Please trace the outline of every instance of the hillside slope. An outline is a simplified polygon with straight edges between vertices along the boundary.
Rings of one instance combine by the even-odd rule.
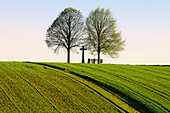
[[[111,113],[111,112],[115,113],[120,112],[138,112],[115,96],[92,83],[78,77],[72,74],[70,74],[52,67],[43,65],[30,63],[12,62],[0,62],[0,112],[106,112]]]
[[[156,112],[163,113],[170,112],[170,66],[149,66],[129,65],[125,65],[103,64],[76,64],[54,63],[37,63],[40,65],[45,65],[54,68],[63,70],[67,70],[67,72],[71,73],[89,81],[95,84],[116,95],[123,100],[133,107],[141,112],[147,112],[147,113],[151,112],[155,113]]]

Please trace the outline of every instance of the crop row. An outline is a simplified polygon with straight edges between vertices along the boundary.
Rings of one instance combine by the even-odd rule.
[[[74,64],[54,63],[48,63],[48,64],[59,67],[60,68],[66,69],[71,73],[77,74],[78,76],[82,75],[91,78],[91,81],[94,82],[98,81],[104,84],[97,84],[112,92],[118,95],[132,106],[139,110],[139,111],[148,112],[169,112],[170,110],[169,108],[170,104],[170,97],[169,92],[170,92],[169,88],[170,84],[169,81],[170,73],[167,72],[168,68],[167,66],[165,70],[164,67],[144,66],[119,65],[112,65],[104,64],[106,65],[85,64]]]
[[[0,63],[0,97],[1,95],[0,102],[0,112],[56,112],[119,112],[117,108],[113,106],[110,102],[101,97],[92,90],[72,79],[59,72],[61,70],[52,69],[48,67],[32,64],[24,63],[9,62],[7,63]]]

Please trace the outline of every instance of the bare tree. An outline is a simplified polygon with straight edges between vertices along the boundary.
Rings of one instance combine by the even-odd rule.
[[[61,48],[65,48],[67,51],[67,63],[70,63],[70,50],[80,45],[81,44],[81,40],[83,35],[84,25],[83,17],[80,11],[77,10],[72,8],[65,8],[55,20],[49,28],[48,28],[46,36],[46,42],[49,48],[54,48],[54,52],[58,51],[60,47]]]

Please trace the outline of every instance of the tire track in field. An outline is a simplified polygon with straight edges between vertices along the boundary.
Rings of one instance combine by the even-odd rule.
[[[1,88],[3,93],[5,94],[7,98],[17,110],[19,112],[23,112],[17,108],[20,108],[15,104],[14,103],[13,101],[12,103],[11,97],[6,93],[5,89],[1,86],[0,87]],[[5,84],[4,83],[4,85],[5,85]]]
[[[160,73],[158,74],[160,75],[161,74],[165,76],[170,76],[166,73],[163,73],[159,71],[155,71],[156,70],[152,68],[148,69],[145,67],[146,68],[137,66],[135,67],[129,67],[131,68],[127,67],[126,66],[127,69],[141,73],[145,74],[149,74],[145,72],[148,72],[152,74],[150,75],[153,75],[155,77],[166,80],[170,80],[170,79],[164,77],[160,77],[160,76],[154,74]],[[119,66],[120,68],[124,68],[125,67]],[[156,69],[158,70],[160,68]],[[137,69],[139,70],[136,70]],[[142,72],[142,70],[143,70],[143,71]]]
[[[167,88],[167,89],[170,89],[170,87],[166,85],[156,81],[153,81],[153,80],[148,80],[148,79],[146,79],[146,77],[145,78],[142,78],[142,77],[133,76],[144,80],[148,82],[151,82],[151,84],[157,85],[158,84],[158,86],[164,87],[163,88]],[[123,69],[123,70],[127,70],[131,72],[140,73],[140,74],[148,74],[142,71],[136,70],[135,68],[129,68],[129,67],[128,68],[127,67],[125,68],[124,67],[121,67],[119,66],[119,68]],[[154,75],[153,73],[151,74],[150,75],[154,76],[154,77],[158,77]],[[169,94],[164,94],[168,96],[170,96]],[[137,67],[138,69],[143,70],[140,68]],[[166,78],[163,79],[168,80]],[[148,70],[148,72],[151,72]],[[162,80],[162,77],[161,77]],[[152,83],[153,82],[153,83]],[[163,92],[162,92],[163,93]]]
[[[116,75],[118,78],[120,77],[120,78],[125,80],[129,82],[131,81],[131,82],[134,82],[135,81],[123,76],[121,78],[120,76],[117,76],[117,75],[120,75],[120,74],[118,74]],[[157,105],[161,106],[163,109],[167,110],[169,112],[169,110],[161,104],[156,101],[151,99],[148,100],[155,102]],[[110,71],[107,69],[106,70],[108,70],[108,71],[106,71],[102,69],[101,68],[100,66],[97,65],[98,70],[105,72],[105,73],[110,73],[111,74]],[[93,68],[94,69],[97,69],[93,67],[90,67],[90,66],[84,66],[85,67],[92,69]],[[170,100],[161,94],[159,94],[160,96],[164,97],[165,99]],[[139,86],[141,84],[145,86],[148,86],[140,82],[140,83],[138,82]],[[140,94],[142,97],[146,98],[147,100],[148,98],[146,96]],[[153,89],[152,92],[157,93]],[[150,88],[144,87],[145,88],[149,90]],[[78,66],[83,66],[83,65],[79,65],[79,64],[77,64]],[[157,91],[162,93],[162,92],[157,90]],[[109,71],[109,72],[108,71]],[[132,90],[133,91],[133,90]],[[164,94],[164,93],[163,93]],[[166,95],[166,94],[165,94]]]
[[[148,88],[146,88],[147,89],[149,88],[149,89],[154,89],[151,91],[165,98],[165,99],[170,100],[167,97],[169,97],[170,95],[163,92],[162,91],[160,91],[159,90],[154,88],[155,88],[147,85],[148,85],[141,82],[138,82],[139,81],[134,80],[127,77],[126,77],[123,76],[124,78],[131,80],[131,81],[135,81],[135,83],[139,83],[139,84],[142,84],[143,86],[147,86]],[[145,79],[141,77],[136,76],[132,75],[135,78],[143,79],[143,80],[150,82],[150,80]],[[121,72],[128,74],[127,72],[124,72],[125,71],[119,70]],[[123,67],[118,67],[126,70],[129,70]],[[157,84],[158,82],[155,81],[151,81]],[[163,85],[164,87],[168,87],[160,83],[161,85]],[[114,67],[114,68],[117,68],[117,67]],[[101,68],[100,66],[99,68]],[[130,70],[131,72],[132,70]],[[135,70],[133,70],[134,72]],[[152,85],[153,83],[151,83]],[[159,92],[158,94],[157,92]],[[167,96],[166,98],[165,96]],[[111,68],[108,68],[111,69]],[[105,69],[108,70],[108,69]],[[138,71],[135,71],[138,72]],[[156,91],[158,91],[156,92]],[[114,70],[113,71],[114,71]],[[122,75],[122,74],[121,75]],[[131,75],[131,74],[130,74]],[[155,85],[155,84],[154,84]],[[163,95],[162,94],[163,94]],[[164,96],[165,95],[165,96]]]
[[[38,75],[40,78],[47,82],[49,83],[47,84],[49,84],[57,89],[59,89],[54,85],[52,84],[47,80]],[[63,96],[65,94],[63,92],[58,90]],[[71,102],[75,105],[77,106],[75,107],[81,108],[75,104],[73,103],[75,102]],[[87,108],[85,108],[89,110],[87,111],[91,111]],[[80,108],[81,112],[83,112],[82,109],[81,110]],[[41,73],[41,72],[40,71],[40,73]],[[71,101],[71,100],[70,99],[70,101]]]
[[[105,87],[103,88],[108,88],[105,90],[109,90],[112,91],[113,89],[113,87],[109,86],[108,86],[105,84],[101,82],[102,83],[97,83],[100,81],[92,80],[94,79],[90,80],[90,81],[94,81],[95,83],[98,82],[96,83]],[[131,101],[137,103],[135,104],[140,104],[140,106],[145,106],[146,105],[138,102],[140,101],[135,101],[134,99],[130,98],[128,98],[130,97],[123,94],[123,97],[126,97],[131,100]],[[159,103],[154,100],[151,100],[150,98],[151,103],[152,101],[156,103],[155,104],[159,105],[160,106],[165,110],[170,111],[165,107],[163,106]],[[138,93],[135,94],[139,96],[142,98],[149,99],[147,97]],[[92,69],[96,69],[97,68],[86,66],[84,66],[84,67]],[[147,111],[148,113],[150,111],[151,113],[150,108],[149,110],[146,106],[145,108]],[[122,95],[122,93],[116,89],[116,92]],[[126,79],[116,75],[117,77],[122,79],[126,80]],[[77,66],[81,66],[82,68],[83,65],[76,64]],[[74,65],[75,67],[75,63],[72,67],[71,65],[70,67],[75,68]],[[88,77],[84,76],[88,79],[92,79],[89,77]],[[100,68],[98,67],[101,71],[103,71],[105,70],[100,69],[101,67]],[[78,73],[74,73],[74,72],[72,73],[76,75]],[[128,88],[128,89],[133,91],[133,90]],[[141,110],[144,110],[142,108],[144,107],[142,107]],[[127,86],[122,85],[125,87]],[[137,106],[136,110],[138,108]],[[87,73],[89,72],[84,72]],[[107,72],[105,71],[107,73],[109,72]],[[129,80],[128,81],[129,83]]]
[[[72,77],[67,74],[60,72],[56,70],[55,71],[57,72],[67,76],[68,77],[75,80],[76,81],[87,87],[92,90],[98,94],[102,97],[104,98],[117,107],[123,111],[127,113],[129,112],[119,106],[109,99],[102,94],[98,91],[94,89],[88,85],[78,80],[73,77]],[[116,97],[119,99],[121,98]]]
[[[141,82],[138,82],[138,81],[131,79],[128,80],[129,82],[131,81],[131,82],[136,81],[137,83],[136,84],[142,84],[144,86],[144,88],[146,88],[147,90],[153,89],[151,90],[153,93],[157,94],[167,100],[170,100],[168,97],[170,96],[169,94],[164,93],[165,92],[159,91],[158,89],[156,89],[154,87],[149,86]],[[168,112],[170,112],[170,110],[168,108],[163,105],[155,100],[152,99],[148,99],[156,103],[157,104],[162,107],[163,109],[167,110]],[[96,66],[100,68],[102,68],[100,66]],[[129,79],[126,76],[125,78]],[[120,68],[123,68],[123,67],[120,67]],[[108,70],[107,68],[106,70]],[[129,80],[131,80],[129,81]],[[117,67],[116,67],[117,68]],[[140,68],[139,68],[140,69]],[[135,70],[134,70],[135,71]]]
[[[168,73],[170,72],[170,65],[166,66],[166,65],[148,65],[148,66],[152,66],[152,69],[157,70],[159,69],[160,70],[164,71],[163,71]],[[164,67],[164,68],[163,67]],[[163,68],[163,69],[162,69]]]
[[[73,78],[70,76],[69,75],[67,76],[67,74],[57,71],[56,69],[60,67],[57,67],[49,65],[48,66],[46,64],[34,63],[31,64],[37,64],[35,65],[39,64],[37,65],[43,65],[44,70],[45,69],[49,69],[61,74],[66,76],[69,78],[74,79],[77,83],[78,81],[74,78]],[[84,86],[85,85],[80,83],[82,81],[78,82],[82,85]],[[57,69],[59,70],[63,70],[62,67],[61,69]],[[51,68],[46,68],[49,67],[53,67],[50,69]],[[117,98],[120,100],[120,98],[116,97]],[[52,86],[57,87],[55,85]],[[44,67],[46,66],[47,66],[48,67]],[[46,81],[48,82],[47,79]],[[44,79],[43,77],[42,79]],[[83,83],[84,82],[82,82],[82,83]],[[49,82],[49,84],[50,84],[50,83]],[[88,88],[89,88],[89,87],[88,86]],[[94,91],[94,90],[93,89],[93,91]],[[87,109],[87,108],[86,107],[86,109]],[[81,110],[81,109],[80,108],[80,110]],[[88,111],[89,111],[89,110],[88,109]],[[82,110],[82,112],[83,112],[83,111]]]
[[[130,113],[129,112],[122,108],[118,105],[108,98],[106,97],[98,91],[86,84],[80,81],[69,75],[64,72],[57,71],[56,69],[64,70],[61,68],[56,66],[52,66],[47,64],[39,63],[33,63],[36,64],[42,65],[53,68],[53,70],[54,68],[56,72],[59,73],[60,73],[72,79],[73,79],[79,83],[87,87],[92,90],[105,99],[111,103],[115,106],[120,109],[126,113]],[[113,94],[111,95],[113,95],[120,100],[125,103],[130,107],[136,111],[137,111],[137,110],[128,105],[125,101],[121,100],[120,98]],[[104,89],[104,90],[108,92],[108,91]],[[90,82],[93,84],[95,83]],[[102,86],[101,88],[103,89]]]
[[[144,107],[146,108],[141,107],[141,106],[145,105],[138,102],[140,101],[137,101],[132,98],[129,98],[131,97],[125,95],[125,94],[111,86],[108,85],[102,82],[96,80],[87,76],[79,74],[80,73],[76,73],[73,71],[69,71],[69,73],[70,73],[86,80],[100,87],[106,91],[110,93],[109,91],[116,93],[115,92],[119,95],[124,96],[122,97],[129,99],[127,100],[133,102],[133,104],[135,104],[140,105],[141,109],[137,109],[139,108],[137,107],[134,108],[129,105],[130,104],[125,101],[121,99],[112,93],[116,98],[118,98],[129,106],[137,111],[136,109],[144,111],[148,113],[152,113],[151,112],[148,108]],[[71,67],[75,69],[78,69],[74,67],[76,66],[74,65],[81,67],[83,67],[93,69],[91,68],[95,69],[97,68],[83,66],[82,64],[81,66],[78,64],[69,64],[69,66],[68,66],[64,64],[62,64],[62,66],[70,68]],[[65,70],[64,69],[55,65],[55,66],[50,65],[46,64],[44,64],[50,66],[48,67],[56,68],[61,70]],[[93,74],[88,72],[88,71],[84,71],[82,72],[89,74]],[[130,89],[126,86],[122,84],[121,85],[127,88],[132,91],[134,90]],[[100,77],[104,79],[102,80],[107,80],[106,78],[102,77]],[[142,96],[141,96],[142,98],[144,97]],[[40,64],[42,65],[41,62]],[[93,75],[95,75],[94,73]],[[137,93],[136,95],[138,95]]]
[[[165,98],[165,99],[169,100],[167,97],[164,96],[165,95],[169,97],[170,95],[167,94],[161,91],[158,90],[141,82],[138,82],[139,81],[134,80],[124,76],[122,76],[122,74],[117,74],[117,75],[120,75],[121,76],[121,79],[123,79],[130,82],[135,82],[136,83],[139,84],[140,86],[142,85],[145,86],[144,88],[148,90],[150,89],[154,89],[151,91]],[[102,71],[107,73],[112,74],[110,73],[111,71],[107,69],[104,70],[103,69],[102,70],[100,66],[95,66],[98,67],[98,70]],[[87,68],[93,68],[93,69],[97,69],[92,67],[87,67],[86,65],[85,67],[87,67]],[[105,71],[105,70],[107,70],[107,71]],[[116,74],[115,72],[114,74]],[[119,78],[119,76],[117,76]],[[157,92],[159,92],[158,94]],[[163,96],[162,94],[164,94]],[[140,84],[142,84],[140,85]],[[158,91],[156,92],[156,91]],[[163,93],[161,94],[161,93]],[[82,66],[82,65],[81,65]],[[124,78],[125,78],[125,79]]]
[[[147,72],[152,73],[150,74],[155,76],[156,77],[160,77],[156,75],[154,74],[157,74],[167,76],[165,79],[165,77],[161,77],[163,79],[170,81],[170,77],[169,79],[170,73],[163,73],[162,71],[158,71],[161,69],[158,68],[157,70],[150,68],[152,69],[149,69],[145,67],[146,68],[142,67],[137,67],[135,68],[145,71],[143,72]],[[167,77],[168,77],[168,78],[167,79]]]
[[[6,67],[6,69],[13,72],[14,73],[26,82],[40,94],[45,100],[51,104],[54,109],[60,113],[61,113],[54,104],[41,93],[38,89],[39,88],[37,88],[31,83],[26,79],[19,74],[12,70]]]
[[[28,95],[23,95],[21,96],[20,97],[19,92],[16,91],[18,90],[20,90],[20,92],[21,94],[22,89],[20,89],[20,87],[18,85],[17,83],[17,88],[19,89],[16,90],[14,87],[15,90],[16,92],[12,95],[17,95],[17,97],[21,99],[22,97],[23,96],[27,97],[31,103],[35,106],[37,106],[35,104]],[[6,77],[13,82],[14,85],[17,81],[11,78],[11,76],[7,74],[5,74]],[[25,103],[24,103],[27,108],[31,110],[27,104]],[[11,86],[10,89],[8,87],[8,90],[12,91],[11,90]],[[15,74],[14,72],[15,76],[19,77],[18,76],[17,74],[16,76],[16,72]],[[23,80],[22,78],[21,80]],[[7,70],[8,70],[8,69],[7,68]],[[5,84],[4,83],[4,85],[5,85]],[[6,87],[7,87],[7,86],[6,85]],[[32,88],[32,87],[31,86],[31,88]],[[13,90],[13,92],[14,92],[14,91]]]
[[[159,90],[154,88],[154,87],[149,86],[141,82],[138,82],[138,83],[143,84],[143,85],[148,87],[154,90],[153,91],[155,93],[163,97],[166,99],[170,101],[170,99],[168,98],[167,97],[169,97],[170,95],[168,93],[165,93]],[[151,84],[157,85],[158,84],[158,86],[162,86],[163,88],[165,88],[165,89],[169,89],[170,87],[167,86],[156,81],[150,80],[141,77],[142,77],[134,76],[135,78],[143,79],[144,81],[150,82]],[[137,72],[142,74],[143,72],[140,71],[137,71],[135,69],[132,68],[124,68],[124,67],[119,67],[119,68],[122,68],[123,70],[127,70],[132,72],[136,72],[137,73]],[[155,91],[159,92],[159,93],[157,93]],[[138,69],[140,69],[139,67]],[[147,73],[144,73],[147,74]],[[164,94],[162,95],[162,94]],[[163,95],[165,95],[163,96]],[[122,71],[123,72],[123,71]],[[124,72],[125,73],[125,72]],[[133,75],[132,76],[133,76]],[[154,75],[153,75],[154,76]],[[136,81],[137,82],[137,81]],[[153,83],[152,83],[153,82]],[[154,83],[155,83],[155,84]],[[160,94],[159,94],[160,93]],[[166,97],[165,97],[166,96]]]
[[[145,78],[136,76],[133,76],[141,79],[142,79],[148,82],[150,82],[153,84],[160,84],[157,86],[160,86],[161,84],[161,86],[166,88],[170,88],[170,87],[167,86],[159,82],[151,80],[145,79],[146,77]],[[128,68],[130,67],[126,68],[128,67],[124,68],[126,67],[119,67],[121,66],[117,67],[120,68],[124,70],[126,70],[132,72],[143,74],[147,74],[148,73],[144,73],[140,71],[136,70],[133,68]],[[155,77],[158,77],[152,74],[149,74]],[[161,78],[162,80],[162,77]],[[152,82],[153,82],[154,83],[152,83]]]
[[[56,86],[51,84],[52,83],[48,83],[50,82],[40,76],[38,74],[39,77],[49,84],[50,84],[57,89],[57,87]],[[60,91],[61,94],[64,95],[63,92]],[[18,76],[15,72],[14,74],[17,76]],[[81,112],[84,112],[81,110],[80,108]],[[12,72],[14,72],[13,69]],[[77,106],[75,107],[80,107],[78,106]],[[10,78],[9,76],[8,78]],[[10,80],[12,81],[14,80]],[[7,70],[7,69],[6,68],[6,70]],[[7,74],[7,76],[8,76],[8,75]],[[21,78],[21,77],[20,76],[20,78]],[[24,77],[23,76],[23,78],[24,78]],[[25,79],[26,79],[26,78],[25,77]],[[29,81],[29,80],[28,79],[28,81]],[[15,82],[13,82],[13,83],[14,83]],[[33,87],[33,89],[34,89],[34,88]],[[38,88],[37,87],[37,89],[38,89]],[[42,96],[42,95],[41,94],[41,96]],[[50,101],[50,100],[49,99],[49,101]],[[71,100],[71,102],[72,102],[72,101]],[[86,107],[86,109],[87,109],[87,108]],[[88,111],[89,111],[89,110],[88,109]]]

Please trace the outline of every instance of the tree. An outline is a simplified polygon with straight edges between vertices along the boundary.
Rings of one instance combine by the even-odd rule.
[[[72,8],[65,8],[55,20],[49,28],[48,28],[46,36],[46,43],[49,48],[54,48],[54,52],[58,51],[61,48],[65,48],[67,51],[67,63],[70,63],[70,50],[71,50],[76,47],[80,45],[81,43],[81,39],[83,35],[84,25],[83,17],[80,11],[77,10]]]
[[[98,55],[98,63],[100,63],[100,53],[103,53],[104,55],[108,54],[109,56],[113,58],[118,57],[119,53],[118,55],[119,51],[120,51],[124,50],[125,40],[122,40],[121,33],[117,31],[116,26],[116,21],[112,16],[111,11],[110,13],[109,9],[105,10],[104,8],[100,9],[101,8],[98,8],[93,11],[91,11],[89,15],[86,19],[86,27],[87,35],[89,35],[85,38],[86,46],[90,51],[93,55],[96,51]]]

